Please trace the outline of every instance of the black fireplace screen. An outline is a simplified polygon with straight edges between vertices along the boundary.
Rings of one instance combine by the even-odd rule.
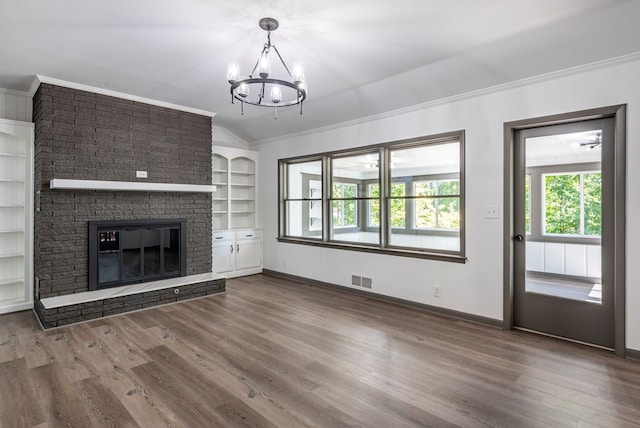
[[[186,219],[173,219],[171,220],[137,220],[95,221],[89,222],[89,290],[94,290],[186,275]]]

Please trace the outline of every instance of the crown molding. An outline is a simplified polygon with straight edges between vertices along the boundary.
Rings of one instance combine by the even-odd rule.
[[[0,88],[0,93],[4,94],[8,94],[22,97],[26,97],[31,98],[30,92],[26,92],[9,89],[4,88]]]
[[[62,80],[40,75],[36,76],[29,92],[32,98],[41,83],[51,84],[68,88],[75,89],[128,100],[147,104],[170,109],[191,113],[212,118],[215,117],[216,113],[208,111],[179,105],[138,96],[101,88],[91,86]]]
[[[359,125],[383,119],[397,116],[441,105],[517,88],[528,85],[588,72],[612,66],[640,60],[640,51],[630,54],[582,65],[568,68],[484,88],[431,101],[365,117],[312,129],[248,143],[252,146],[257,146],[293,138],[297,138],[323,132],[327,132],[347,127]]]

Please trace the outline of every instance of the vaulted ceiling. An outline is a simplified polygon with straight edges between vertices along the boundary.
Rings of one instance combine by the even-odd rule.
[[[0,87],[20,91],[30,90],[35,74],[217,113],[214,122],[250,143],[348,121],[543,74],[640,52],[640,0],[392,0],[325,0],[321,1],[285,0],[121,0],[99,1],[75,0],[0,0]],[[236,59],[247,73],[253,66],[265,41],[265,32],[258,27],[259,18],[269,16],[281,21],[271,39],[287,62],[303,61],[310,92],[301,117],[297,108],[280,109],[277,121],[269,108],[247,107],[241,116],[239,104],[231,104],[226,73],[228,63]]]

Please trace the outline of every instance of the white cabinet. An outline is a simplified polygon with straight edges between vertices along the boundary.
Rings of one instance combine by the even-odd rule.
[[[243,270],[256,269],[262,270],[262,230],[247,230],[236,232],[235,240],[236,246],[236,252],[235,269],[239,271]]]
[[[0,119],[0,313],[5,313],[33,308],[33,291],[32,287],[33,265],[32,231],[33,227],[33,124]]]
[[[223,274],[228,277],[233,277],[260,273],[262,270],[262,230],[256,229],[245,229],[247,230],[229,231],[219,231],[213,233],[213,270],[214,272]]]

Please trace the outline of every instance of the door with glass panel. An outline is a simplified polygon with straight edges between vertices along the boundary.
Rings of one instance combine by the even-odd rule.
[[[513,308],[514,326],[609,348],[614,348],[614,289],[613,285],[614,183],[613,165],[614,153],[614,118],[583,121],[559,125],[531,128],[517,131],[515,136],[514,155],[514,295]]]

